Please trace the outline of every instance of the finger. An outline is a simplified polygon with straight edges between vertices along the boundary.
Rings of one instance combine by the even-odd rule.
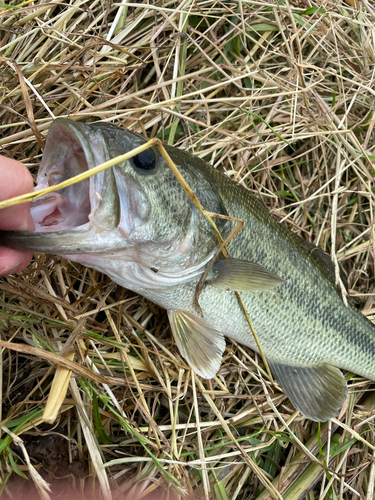
[[[1,180],[0,197],[0,201],[33,191],[33,180],[31,174],[25,166],[15,160],[3,157],[0,157],[0,176]],[[4,230],[34,230],[34,225],[30,213],[30,202],[0,210],[0,228]]]
[[[33,190],[33,182],[31,174],[24,165],[12,159],[4,157],[0,157],[0,201],[29,192]],[[26,203],[0,210],[0,229],[7,230],[34,230],[34,224],[30,214],[30,203]],[[0,246],[0,275],[5,275],[18,272],[25,268],[29,263],[32,257],[32,252],[28,251],[11,249]]]
[[[31,251],[21,250],[16,250],[0,246],[0,276],[4,276],[10,274],[16,273],[27,267],[31,259],[33,254]]]

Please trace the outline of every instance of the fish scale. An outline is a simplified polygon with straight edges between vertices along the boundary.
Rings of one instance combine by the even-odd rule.
[[[346,369],[375,381],[375,326],[354,307],[344,305],[340,290],[335,281],[335,268],[329,256],[279,223],[249,191],[200,159],[176,148],[166,146],[168,153],[206,210],[244,220],[243,229],[227,245],[231,257],[224,262],[219,259],[212,266],[199,299],[203,316],[195,309],[194,300],[198,281],[218,248],[216,235],[206,219],[192,204],[157,149],[117,165],[84,185],[59,192],[44,205],[40,200],[33,216],[39,233],[0,233],[0,244],[61,255],[105,273],[115,281],[167,309],[175,342],[189,365],[202,377],[213,378],[220,368],[226,336],[257,351],[255,342],[235,293],[240,293],[272,372],[295,407],[311,420],[324,421],[338,413],[348,392],[346,382],[339,368]],[[53,170],[57,164],[59,176],[69,177],[78,171],[83,171],[145,143],[145,138],[107,124],[85,124],[57,118],[51,127],[38,177],[38,189],[54,182]],[[215,219],[221,234],[225,239],[236,225],[235,221]]]

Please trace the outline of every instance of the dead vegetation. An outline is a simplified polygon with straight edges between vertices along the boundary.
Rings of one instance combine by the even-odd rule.
[[[35,175],[46,135],[54,116],[86,121],[103,120],[183,148],[211,163],[255,192],[284,224],[327,251],[345,268],[352,296],[370,320],[374,314],[374,142],[375,8],[366,0],[237,1],[189,0],[157,0],[153,3],[92,1],[26,1],[0,5],[0,117],[0,152],[25,163]],[[31,476],[43,499],[50,495],[42,477],[59,489],[67,477],[76,490],[114,498],[205,498],[238,500],[276,498],[293,499],[373,499],[375,477],[374,398],[370,381],[348,374],[350,396],[338,418],[320,428],[296,413],[287,399],[270,384],[259,357],[246,348],[229,342],[220,372],[213,381],[200,380],[192,374],[172,341],[165,311],[118,286],[99,273],[49,255],[39,255],[22,274],[0,279],[1,388],[0,490],[5,498],[30,498],[30,480],[24,490],[17,476]],[[47,426],[41,419],[46,404],[59,409],[56,422]],[[63,453],[62,435],[68,446]]]

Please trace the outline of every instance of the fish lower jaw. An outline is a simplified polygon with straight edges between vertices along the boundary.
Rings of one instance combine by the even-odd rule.
[[[35,232],[39,233],[60,231],[68,229],[78,228],[89,222],[90,206],[89,200],[83,203],[79,210],[67,199],[57,192],[39,199],[31,205],[31,213],[35,226]]]

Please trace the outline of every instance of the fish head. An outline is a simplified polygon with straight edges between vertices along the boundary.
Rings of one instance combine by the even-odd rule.
[[[217,247],[217,237],[205,218],[190,201],[174,175],[157,149],[152,147],[133,157],[82,181],[42,197],[32,203],[31,214],[35,224],[35,233],[21,233],[3,236],[1,243],[10,246],[60,255],[105,272],[112,277],[129,272],[129,265],[139,266],[133,274],[143,269],[160,271],[158,282],[166,275],[186,276],[206,263]],[[55,185],[117,156],[128,152],[145,143],[146,139],[139,135],[112,125],[100,123],[86,124],[65,119],[57,119],[51,125],[37,179],[36,190]],[[225,212],[217,194],[200,163],[198,169],[194,164],[194,157],[174,148],[169,148],[168,152],[193,190],[201,194],[207,210],[221,213]]]
[[[95,175],[40,198],[32,203],[31,211],[36,233],[50,233],[59,232],[60,236],[67,236],[73,231],[90,230],[90,234],[122,230],[124,236],[129,236],[135,227],[147,221],[149,214],[149,204],[143,193],[142,186],[126,173],[126,165],[122,164],[113,169],[105,170]],[[87,124],[59,118],[54,121],[50,128],[41,164],[38,173],[35,191],[53,186],[89,170],[102,163],[137,147],[132,134],[107,124]],[[129,213],[125,208],[124,203],[121,204],[120,197],[126,200],[130,208]]]

